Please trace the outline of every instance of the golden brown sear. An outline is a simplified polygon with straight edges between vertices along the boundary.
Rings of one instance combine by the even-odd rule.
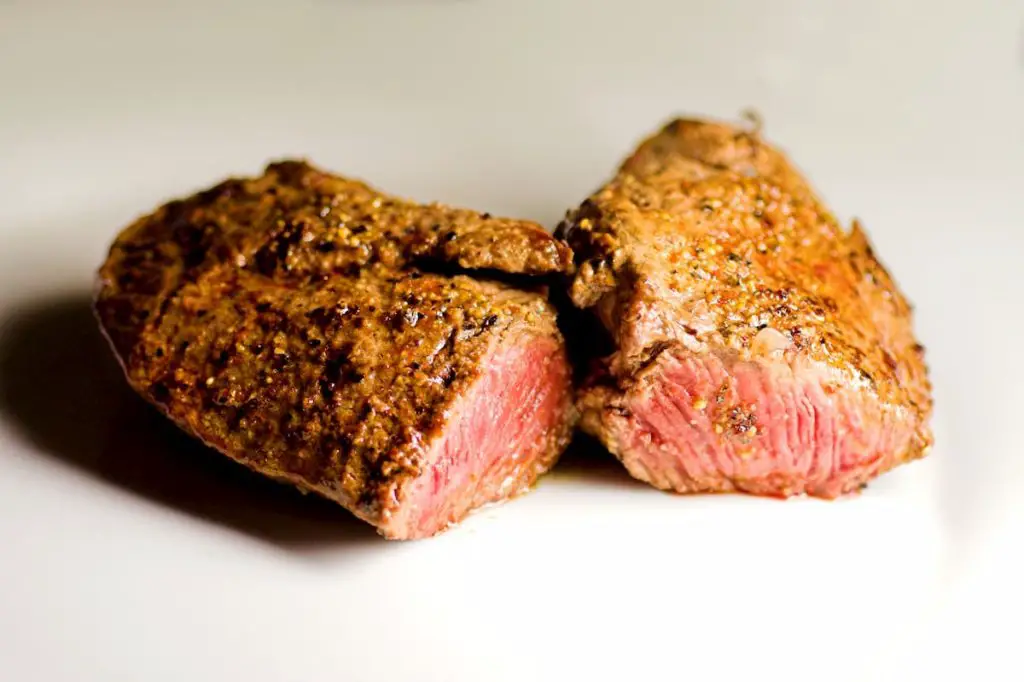
[[[567,271],[571,266],[569,250],[535,224],[439,205],[420,205],[383,194],[363,183],[331,175],[300,161],[272,163],[261,177],[227,181],[187,199],[172,202],[133,223],[118,236],[101,271],[96,311],[133,387],[186,430],[232,458],[260,472],[333,498],[392,537],[422,537],[449,526],[477,506],[520,492],[552,464],[566,442],[571,425],[568,371],[553,311],[538,284],[503,284],[488,273],[535,276]],[[472,432],[476,412],[466,404],[489,385],[488,369],[516,347],[544,366],[507,372],[520,382],[525,415],[534,421],[514,447],[469,442],[457,449],[449,432]],[[524,418],[500,401],[493,417]],[[421,480],[434,477],[429,495]],[[482,469],[477,458],[492,458]]]

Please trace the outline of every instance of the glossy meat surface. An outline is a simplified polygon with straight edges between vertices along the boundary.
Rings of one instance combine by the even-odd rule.
[[[758,133],[711,122],[676,119],[646,141],[623,163],[616,176],[568,216],[557,232],[574,249],[577,268],[568,292],[575,306],[593,311],[611,335],[616,351],[598,363],[579,399],[583,428],[602,439],[635,475],[660,487],[680,491],[740,490],[775,495],[806,493],[830,497],[855,489],[877,473],[924,455],[933,440],[928,423],[932,405],[923,348],[914,337],[910,306],[875,255],[860,225],[844,230],[782,153],[767,144]]]
[[[364,184],[324,173],[300,161],[272,164],[261,178],[230,180],[196,196],[164,206],[130,226],[118,237],[101,272],[96,311],[133,387],[186,430],[227,455],[260,472],[333,498],[392,537],[420,537],[440,531],[476,507],[520,491],[552,464],[566,442],[572,421],[567,361],[553,311],[542,292],[462,273],[477,268],[523,275],[554,273],[569,267],[568,250],[536,225],[438,205],[422,206],[384,195]],[[538,367],[510,367],[509,380],[526,382],[520,399],[540,426],[515,454],[488,445],[486,431],[464,446],[464,467],[478,466],[473,458],[515,457],[511,466],[486,464],[516,484],[502,489],[487,477],[437,491],[451,500],[427,500],[414,495],[419,478],[432,475],[450,424],[457,422],[466,395],[477,394],[493,359],[503,357],[513,343],[531,351]],[[409,505],[438,510],[436,519],[423,519]],[[498,400],[495,410],[514,409]]]

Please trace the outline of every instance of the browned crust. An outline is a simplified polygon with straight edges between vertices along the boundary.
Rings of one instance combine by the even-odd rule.
[[[549,337],[561,344],[552,309],[542,293],[462,275],[436,274],[421,266],[438,262],[522,274],[553,273],[570,269],[569,251],[537,225],[438,205],[423,206],[384,195],[362,183],[330,175],[299,161],[271,164],[260,178],[230,180],[190,198],[166,204],[120,233],[101,272],[95,311],[134,388],[184,429],[246,466],[334,499],[374,524],[401,503],[401,485],[422,473],[430,440],[443,428],[453,398],[475,380],[487,355],[509,338]]]
[[[570,282],[570,297],[579,308],[593,309],[613,336],[617,350],[591,382],[625,389],[657,353],[674,344],[698,353],[714,349],[753,358],[766,353],[754,339],[766,327],[782,332],[790,351],[842,370],[852,387],[875,396],[881,403],[908,408],[908,427],[916,432],[910,451],[898,455],[906,460],[921,455],[933,441],[928,422],[932,408],[931,388],[921,346],[913,335],[911,307],[875,254],[859,223],[846,233],[785,155],[765,142],[759,132],[718,123],[677,118],[648,138],[624,161],[615,177],[568,216],[555,233],[574,249],[577,271]],[[600,435],[599,419],[584,416],[583,427]],[[586,413],[597,401],[584,397],[580,406]]]

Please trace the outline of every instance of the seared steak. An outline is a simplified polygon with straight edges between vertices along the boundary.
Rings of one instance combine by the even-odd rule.
[[[571,268],[569,251],[536,225],[438,205],[422,206],[387,196],[362,183],[330,175],[299,161],[271,164],[260,178],[231,180],[141,218],[119,234],[101,271],[96,312],[132,386],[184,429],[226,455],[259,472],[335,500],[391,538],[420,538],[438,533],[476,508],[522,492],[555,463],[572,429],[570,370],[555,316],[541,287],[521,288],[497,280],[497,273],[538,276]],[[469,269],[495,274],[484,279],[466,275]]]
[[[582,428],[601,439],[634,476],[660,488],[682,492],[737,491],[776,496],[807,494],[829,498],[854,490],[879,473],[924,455],[933,441],[928,422],[932,406],[923,349],[913,337],[910,306],[877,258],[858,223],[847,234],[785,157],[752,133],[716,123],[677,119],[648,139],[625,161],[615,177],[568,216],[556,233],[574,248],[577,268],[568,293],[575,306],[592,311],[610,334],[615,351],[595,364],[578,399]]]

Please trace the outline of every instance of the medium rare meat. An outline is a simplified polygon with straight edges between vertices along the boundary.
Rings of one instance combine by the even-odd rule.
[[[503,282],[496,272],[524,276],[562,272],[571,267],[569,251],[536,225],[438,205],[418,205],[382,194],[363,183],[330,175],[299,161],[272,163],[260,178],[230,180],[140,219],[119,234],[101,271],[96,313],[133,387],[185,430],[231,458],[263,474],[335,500],[392,539],[427,538],[464,518],[473,509],[523,492],[554,463],[569,439],[573,418],[570,369],[552,308],[538,285]],[[474,269],[493,276],[469,276]]]
[[[570,214],[556,232],[574,248],[577,269],[568,292],[574,306],[591,311],[609,332],[614,351],[596,362],[578,398],[582,429],[598,437],[635,477],[663,489],[684,492],[740,491],[771,496],[809,495],[832,498],[857,489],[874,476],[926,454],[933,439],[928,423],[932,405],[923,348],[913,337],[910,306],[877,258],[858,223],[845,232],[784,155],[764,142],[758,133],[711,122],[675,120],[648,139],[625,161],[614,178]]]

